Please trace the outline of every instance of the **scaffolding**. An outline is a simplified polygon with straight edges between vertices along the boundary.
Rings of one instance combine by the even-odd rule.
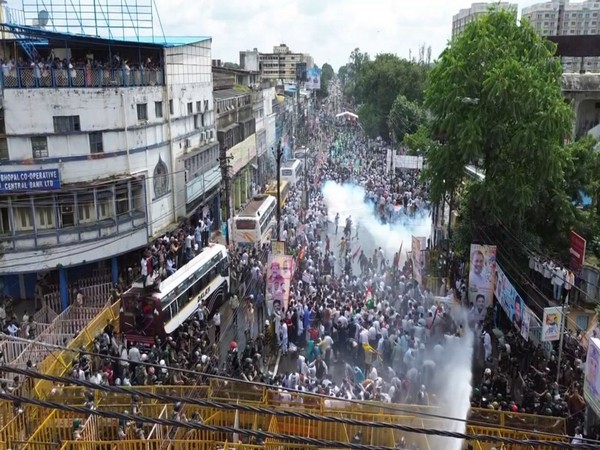
[[[4,7],[3,22],[8,24],[42,28],[51,31],[132,41],[161,43],[165,42],[164,32],[155,0],[18,0]]]

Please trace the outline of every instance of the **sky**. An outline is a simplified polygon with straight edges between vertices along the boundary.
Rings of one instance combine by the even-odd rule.
[[[351,51],[357,47],[371,55],[390,52],[408,59],[410,50],[415,57],[419,49],[424,44],[432,47],[432,59],[436,58],[445,47],[451,35],[452,16],[462,8],[468,8],[473,1],[467,0],[155,0],[166,36],[180,35],[212,36],[212,58],[230,62],[239,62],[239,51],[256,48],[262,52],[271,52],[274,45],[285,43],[292,51],[311,54],[319,67],[325,62],[330,63],[336,71],[347,62]],[[524,7],[543,0],[526,0],[518,3],[519,11]]]

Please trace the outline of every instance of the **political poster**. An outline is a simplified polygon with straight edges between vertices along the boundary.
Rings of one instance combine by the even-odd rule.
[[[313,67],[307,70],[307,79],[305,85],[305,89],[310,90],[321,90],[321,71],[318,67]]]
[[[272,254],[269,259],[267,268],[266,299],[267,308],[269,317],[276,310],[287,310],[289,298],[291,281],[294,270],[294,261],[292,256],[286,255],[278,255]]]
[[[541,341],[546,342],[556,341],[560,339],[560,330],[562,318],[562,307],[546,307],[544,311],[542,323],[542,332]]]
[[[490,245],[471,244],[468,294],[469,302],[473,305],[484,302],[486,308],[492,305],[493,300],[495,277],[496,279],[496,246]]]
[[[584,390],[584,397],[588,404],[597,415],[600,415],[600,339],[595,338],[591,338],[589,342],[585,367]]]

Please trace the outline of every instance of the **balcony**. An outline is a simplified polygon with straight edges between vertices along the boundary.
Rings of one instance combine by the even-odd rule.
[[[63,88],[104,88],[127,87],[156,86],[164,84],[164,74],[162,69],[133,69],[129,70],[123,69],[75,69],[71,70],[50,68],[45,69],[28,68],[13,68],[6,77],[0,70],[0,84],[3,89]]]

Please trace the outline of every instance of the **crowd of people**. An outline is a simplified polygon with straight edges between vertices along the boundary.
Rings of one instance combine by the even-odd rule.
[[[149,348],[140,347],[109,328],[95,340],[96,357],[84,354],[72,365],[71,377],[108,385],[174,385],[206,383],[208,374],[220,374],[290,389],[327,395],[338,400],[370,400],[392,403],[442,406],[448,401],[446,375],[455,363],[457,352],[469,352],[474,341],[472,406],[510,412],[524,412],[568,418],[569,435],[580,433],[585,402],[581,394],[583,354],[580,348],[571,348],[559,369],[555,354],[548,360],[539,350],[499,323],[493,309],[475,314],[478,305],[468,303],[463,285],[464,267],[450,251],[443,262],[452,268],[452,277],[432,290],[414,277],[411,259],[398,252],[386,252],[384,244],[371,236],[374,246],[363,244],[364,225],[348,211],[335,211],[323,195],[322,186],[329,181],[363,186],[366,196],[355,200],[370,205],[373,214],[381,223],[402,222],[429,212],[428,187],[421,182],[418,171],[408,170],[388,173],[385,144],[367,139],[358,126],[335,125],[326,106],[319,113],[328,132],[316,125],[307,175],[308,201],[304,197],[299,185],[291,189],[281,217],[281,234],[289,254],[294,256],[296,269],[285,302],[275,308],[269,300],[266,264],[270,246],[231,250],[233,276],[241,289],[231,293],[225,308],[231,308],[231,326],[244,332],[244,339],[229,341],[226,356],[218,350],[222,324],[221,312],[201,309],[175,333]],[[144,254],[138,272],[144,278],[157,270],[166,278],[209,243],[204,228],[210,229],[210,219],[204,215],[171,235],[156,241]],[[270,372],[273,355],[282,354],[278,374]],[[282,399],[290,394],[281,391]]]

